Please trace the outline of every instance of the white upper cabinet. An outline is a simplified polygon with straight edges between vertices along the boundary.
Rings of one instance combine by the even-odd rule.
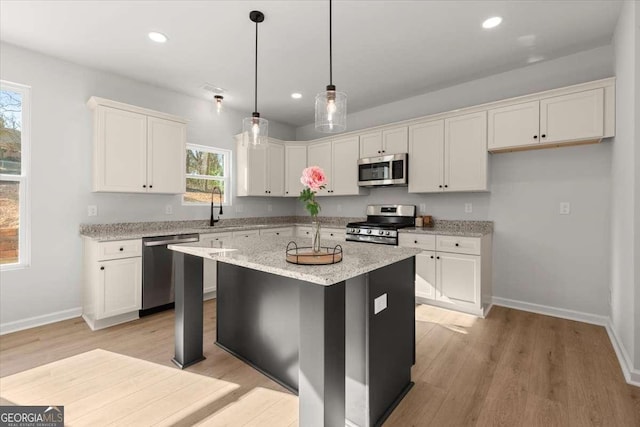
[[[155,117],[147,117],[148,134],[147,153],[147,173],[148,191],[156,193],[185,193],[185,158],[186,128],[183,124]]]
[[[590,90],[582,91],[551,97],[545,97],[529,102],[509,105],[488,110],[488,151],[504,151],[522,149],[541,148],[563,144],[568,144],[584,142],[596,142],[607,136],[612,136],[613,129],[607,131],[606,127],[612,128],[613,114],[611,105],[608,115],[604,115],[607,101],[611,102],[611,96],[605,100],[605,91],[603,87]]]
[[[486,112],[481,112],[409,126],[409,178],[408,189],[409,193],[453,191],[483,191],[487,189],[487,164],[486,125]]]
[[[576,141],[602,138],[604,134],[604,89],[597,89],[544,99],[540,100],[540,129],[542,143],[553,143],[563,141]]]
[[[236,139],[237,154],[236,152],[237,186],[237,196],[284,196],[284,145],[276,143],[271,140],[266,144],[255,146],[251,144],[243,144],[241,136]]]
[[[484,111],[445,119],[444,178],[444,191],[483,191],[488,189],[487,170],[488,159],[487,148],[487,113]]]
[[[290,197],[298,197],[303,188],[303,186],[300,181],[303,169],[307,167],[307,149],[306,145],[291,145],[287,144],[285,147],[285,196]]]
[[[324,171],[328,182],[326,188],[318,192],[318,196],[329,195],[357,195],[362,194],[363,190],[358,186],[358,172],[357,163],[359,156],[359,136],[350,136],[308,145],[308,166],[320,166]]]
[[[488,110],[488,146],[489,150],[498,149],[508,147],[521,147],[538,144],[541,140],[539,132],[540,112],[539,105],[539,101],[534,101]]]
[[[409,150],[408,163],[409,161],[408,189],[409,193],[428,192],[439,192],[443,190],[444,172],[444,120],[439,120],[435,121],[414,125],[409,127]]]
[[[404,153],[408,153],[408,126],[400,127],[367,133],[360,135],[360,158]]]
[[[94,112],[93,191],[108,192],[163,193],[183,193],[185,189],[185,178],[186,122],[178,117],[92,96],[87,104]]]

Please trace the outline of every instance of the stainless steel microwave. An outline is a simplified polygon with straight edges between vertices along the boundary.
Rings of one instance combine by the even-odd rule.
[[[400,154],[390,155],[360,159],[358,162],[358,185],[368,187],[375,186],[408,185],[408,170],[407,153]]]

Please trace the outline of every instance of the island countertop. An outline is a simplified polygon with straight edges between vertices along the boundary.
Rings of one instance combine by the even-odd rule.
[[[327,286],[361,275],[411,257],[420,253],[422,249],[332,240],[324,240],[321,245],[332,247],[339,244],[343,250],[343,260],[337,264],[325,265],[298,265],[286,262],[285,257],[287,244],[292,241],[291,237],[265,236],[254,237],[230,238],[220,242],[210,243],[201,242],[173,245],[168,245],[169,249],[191,255],[296,279]],[[296,242],[299,247],[311,246],[311,239],[297,238]]]

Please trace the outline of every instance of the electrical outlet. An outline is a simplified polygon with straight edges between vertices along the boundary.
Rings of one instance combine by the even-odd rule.
[[[244,205],[239,204],[235,206],[235,212],[238,213],[242,213],[244,209],[243,206]]]
[[[89,217],[98,215],[98,209],[97,205],[89,205],[87,208],[87,213]]]
[[[419,207],[420,211],[420,213],[425,214],[426,212],[426,204],[424,203],[420,203]]]
[[[464,209],[465,213],[472,213],[473,209],[472,207],[472,203],[465,203],[464,205]]]
[[[267,211],[270,212],[274,211],[273,210],[273,207],[270,203],[267,207]]]
[[[165,208],[165,214],[168,215],[172,215],[173,213],[172,205],[166,205]]]
[[[570,203],[568,202],[562,202],[560,203],[559,214],[564,215],[569,215],[570,213]]]
[[[337,212],[342,212],[342,205],[340,204],[338,204],[336,208]]]

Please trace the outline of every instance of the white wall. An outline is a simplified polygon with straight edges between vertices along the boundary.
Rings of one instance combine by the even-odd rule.
[[[85,222],[108,223],[112,222],[193,219],[205,219],[209,216],[207,207],[183,207],[179,196],[161,195],[108,194],[91,192],[92,116],[86,104],[90,96],[95,95],[184,117],[189,120],[188,142],[233,149],[233,135],[240,132],[242,119],[248,112],[239,112],[227,109],[219,117],[210,102],[77,65],[3,43],[0,47],[0,79],[32,86],[32,155],[31,194],[32,266],[26,269],[1,273],[0,324],[76,308],[81,306],[80,290],[82,246],[78,231],[79,224]],[[226,209],[224,217],[271,215],[290,215],[294,210],[294,200],[266,200],[261,197],[233,201],[234,206]],[[270,122],[271,135],[277,138],[294,139],[294,129],[288,126]],[[85,213],[89,204],[99,205],[99,217],[89,218]],[[164,215],[164,206],[172,203],[174,215]],[[238,204],[243,204],[243,214],[235,214]],[[273,212],[266,211],[269,204],[273,205]]]
[[[409,195],[405,188],[372,189],[369,196],[322,198],[322,215],[363,215],[366,204],[379,203],[426,203],[427,213],[443,219],[477,219],[494,221],[494,296],[602,316],[609,316],[608,287],[610,272],[610,212],[611,140],[595,145],[490,155],[490,193]],[[607,46],[489,77],[356,113],[347,117],[350,130],[372,126],[572,84],[613,76],[613,46]],[[299,140],[315,137],[312,127],[306,126],[295,131]],[[563,217],[558,214],[559,202],[571,202],[571,214]],[[464,214],[464,202],[473,203],[473,214]],[[297,214],[304,215],[303,206],[297,205]]]
[[[640,190],[640,176],[636,166],[640,166],[640,150],[637,146],[640,129],[638,118],[640,107],[638,74],[640,70],[638,64],[640,60],[637,23],[640,23],[637,16],[640,9],[635,2],[626,1],[623,6],[615,33],[615,67],[617,80],[616,95],[616,134],[612,154],[612,190],[611,194],[612,216],[611,226],[612,240],[611,260],[612,268],[611,280],[612,294],[612,319],[613,325],[630,362],[640,368],[640,352],[638,348],[640,341],[633,335],[639,333],[637,313],[639,291],[633,289],[640,279],[640,264],[637,260],[640,250],[639,220],[640,208],[640,198],[637,194]]]

